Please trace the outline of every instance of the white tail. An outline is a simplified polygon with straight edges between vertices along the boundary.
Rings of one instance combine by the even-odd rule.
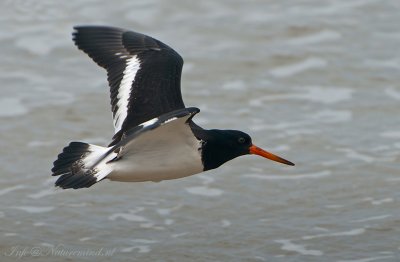
[[[89,187],[105,178],[109,174],[112,172],[112,167],[106,163],[117,155],[113,152],[108,154],[108,148],[90,144],[79,142],[72,142],[62,150],[64,151],[58,155],[58,159],[54,162],[52,170],[53,176],[57,176],[61,175],[56,182],[55,185],[65,189],[70,188],[78,189],[79,188]]]

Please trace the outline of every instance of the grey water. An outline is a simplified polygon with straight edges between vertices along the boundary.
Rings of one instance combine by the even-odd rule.
[[[400,2],[395,0],[207,1],[152,0],[148,1],[6,1],[0,3],[0,91],[0,261],[61,261],[337,261],[369,262],[374,261],[400,261]],[[185,61],[182,80],[182,91],[186,105],[199,107],[202,111],[194,120],[206,128],[239,129],[251,134],[255,144],[295,162],[296,167],[289,167],[254,156],[240,157],[217,169],[184,179],[155,183],[134,183],[102,182],[86,190],[56,190],[50,170],[57,155],[69,141],[82,141],[102,145],[107,145],[113,134],[106,73],[74,46],[71,38],[72,26],[83,24],[97,24],[118,26],[148,34],[165,42],[181,54]]]

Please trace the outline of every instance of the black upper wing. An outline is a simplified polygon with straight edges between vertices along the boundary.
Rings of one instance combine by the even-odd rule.
[[[124,132],[144,122],[176,109],[185,108],[181,94],[180,83],[183,60],[180,55],[171,48],[158,40],[142,34],[118,28],[101,26],[76,26],[73,35],[73,39],[78,48],[86,53],[100,66],[107,70],[115,131],[113,144],[117,143]]]

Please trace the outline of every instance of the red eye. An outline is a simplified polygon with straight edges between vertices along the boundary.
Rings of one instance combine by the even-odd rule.
[[[246,139],[242,137],[241,137],[239,138],[238,139],[238,143],[242,144],[245,143]]]

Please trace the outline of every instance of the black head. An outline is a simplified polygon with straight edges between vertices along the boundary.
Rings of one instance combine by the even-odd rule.
[[[250,154],[256,154],[275,161],[290,165],[294,165],[294,164],[253,145],[251,137],[247,134],[243,132],[235,130],[215,130],[203,130],[204,132],[200,138],[204,141],[202,148],[202,158],[204,166],[204,170],[207,170],[216,168],[228,161],[240,156]]]

